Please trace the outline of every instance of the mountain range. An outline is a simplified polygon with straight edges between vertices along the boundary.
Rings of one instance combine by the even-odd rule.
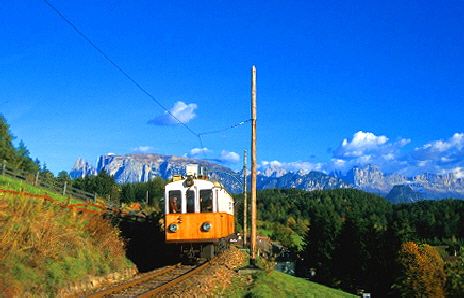
[[[428,173],[411,177],[407,177],[397,174],[384,174],[379,167],[370,164],[360,167],[354,167],[345,174],[337,173],[327,174],[313,171],[308,173],[301,171],[296,173],[287,172],[285,168],[274,165],[260,170],[257,176],[257,186],[258,190],[274,188],[296,188],[308,191],[343,188],[354,188],[384,196],[391,202],[413,202],[428,199],[458,198],[464,200],[464,179],[456,177],[452,174],[441,175]],[[96,166],[91,165],[88,161],[79,158],[70,172],[71,178],[83,177],[90,175],[95,175],[103,170],[114,177],[116,182],[120,183],[135,182],[144,182],[156,177],[161,177],[168,180],[174,175],[185,175],[186,164],[197,164],[204,169],[204,174],[220,181],[231,193],[238,193],[243,192],[243,172],[233,172],[230,168],[203,160],[192,159],[174,155],[150,154],[129,154],[123,155],[107,154],[99,157]]]

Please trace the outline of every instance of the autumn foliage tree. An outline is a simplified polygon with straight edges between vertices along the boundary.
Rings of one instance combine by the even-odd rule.
[[[407,242],[402,244],[399,254],[399,261],[402,271],[394,287],[401,296],[407,296],[416,297],[420,296],[429,297],[444,297],[445,293],[444,288],[446,280],[446,276],[444,270],[444,263],[437,250],[433,247],[425,244],[419,245],[413,242]]]

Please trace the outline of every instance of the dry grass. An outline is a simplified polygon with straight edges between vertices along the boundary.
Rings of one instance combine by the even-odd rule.
[[[13,294],[23,295],[28,294],[54,294],[60,289],[77,280],[82,279],[89,275],[99,276],[127,268],[130,264],[125,257],[123,242],[119,235],[118,230],[113,228],[108,221],[97,215],[79,214],[74,210],[70,210],[42,200],[12,195],[0,195],[0,222],[1,226],[0,255],[0,293],[4,295]]]

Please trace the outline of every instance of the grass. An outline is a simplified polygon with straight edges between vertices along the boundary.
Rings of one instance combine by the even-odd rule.
[[[274,271],[269,274],[262,272],[257,273],[255,277],[254,286],[249,293],[251,297],[356,297],[355,295],[349,294],[342,291],[326,287],[313,282],[291,276],[277,271]]]
[[[233,280],[231,285],[224,291],[220,293],[220,296],[233,297],[358,297],[356,296],[339,290],[326,287],[304,279],[291,276],[280,272],[274,271],[267,273],[265,271],[256,273],[251,276],[244,275]]]
[[[274,271],[267,273],[265,271],[256,273],[251,276],[241,276],[233,280],[231,285],[220,293],[220,296],[225,297],[357,297],[357,296],[335,289],[329,288],[307,280],[285,274],[280,272]]]
[[[357,296],[335,289],[320,285],[314,282],[309,281],[305,279],[292,276],[279,272],[273,270],[274,263],[263,258],[257,258],[257,264],[262,270],[252,274],[244,274],[232,279],[230,286],[226,289],[225,288],[214,294],[217,296],[226,297],[357,297]],[[249,264],[249,257],[242,266],[247,267]]]
[[[112,272],[124,271],[132,265],[125,257],[124,244],[119,235],[119,231],[112,227],[110,223],[99,215],[85,214],[78,214],[76,210],[67,209],[46,201],[18,195],[0,193],[0,220],[2,227],[2,236],[0,240],[0,293],[7,296],[13,294],[19,295],[52,296],[62,288],[71,285],[76,281],[83,280],[91,276],[102,276]]]
[[[30,193],[41,195],[47,195],[52,199],[60,203],[64,204],[68,203],[68,197],[55,193],[49,191],[44,189],[27,184],[25,180],[19,180],[4,176],[0,174],[0,190],[9,190],[21,192]],[[78,204],[84,202],[80,200],[71,199],[69,204]]]
[[[33,186],[28,184],[23,180],[19,180],[4,176],[0,174],[0,190],[7,190],[19,192],[23,193],[27,193],[39,195],[46,195],[55,202],[59,204],[66,205],[83,204],[87,203],[86,201],[68,197],[60,194],[54,193],[48,190]],[[91,206],[80,206],[76,208],[92,210],[97,211],[101,211],[102,209]],[[45,200],[42,198],[32,197],[29,199],[36,200]],[[0,191],[0,197],[2,194]]]

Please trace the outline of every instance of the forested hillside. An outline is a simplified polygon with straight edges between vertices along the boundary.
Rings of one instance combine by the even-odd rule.
[[[464,201],[457,200],[427,201],[410,204],[391,204],[382,197],[357,190],[345,189],[307,192],[294,189],[273,189],[258,192],[258,216],[262,227],[274,229],[273,237],[291,247],[296,245],[290,236],[295,233],[303,236],[304,247],[300,261],[300,268],[305,269],[299,274],[308,274],[312,270],[315,274],[312,279],[328,286],[337,287],[349,292],[356,293],[358,287],[378,295],[398,295],[402,293],[429,294],[440,294],[439,290],[431,290],[429,284],[442,285],[441,291],[444,291],[444,277],[440,277],[440,270],[447,273],[447,292],[463,294],[464,276],[464,260],[461,254],[457,262],[444,264],[441,257],[433,258],[438,255],[437,246],[443,257],[458,254],[464,243]],[[419,255],[423,253],[432,264],[414,264],[418,271],[413,274],[418,281],[423,274],[423,282],[418,284],[407,284],[410,265],[405,263],[409,256],[415,253]],[[426,274],[431,267],[434,274]]]

